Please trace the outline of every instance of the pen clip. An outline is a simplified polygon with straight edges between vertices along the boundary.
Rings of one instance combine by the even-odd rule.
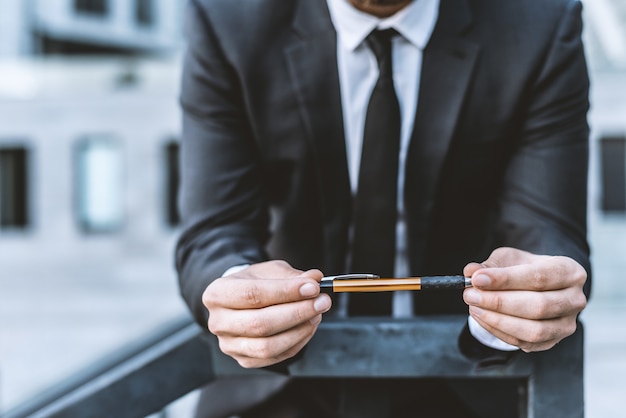
[[[381,278],[377,275],[373,274],[364,274],[358,273],[356,274],[346,274],[333,276],[329,276],[322,278],[322,281],[343,280],[358,279],[376,279]]]

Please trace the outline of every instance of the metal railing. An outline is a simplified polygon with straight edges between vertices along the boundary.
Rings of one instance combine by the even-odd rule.
[[[165,325],[157,331],[99,361],[95,365],[64,381],[6,413],[5,418],[32,417],[144,417],[161,410],[170,403],[213,379],[210,354],[205,343],[200,340],[201,328],[187,316]]]
[[[520,352],[501,361],[472,359],[461,352],[458,342],[467,317],[455,315],[420,317],[409,320],[397,320],[386,318],[333,319],[324,321],[302,355],[286,367],[293,378],[331,378],[342,379],[415,378],[518,379],[526,383],[519,416],[559,418],[583,417],[584,413],[583,378],[583,332],[581,324],[574,335],[564,340],[551,350],[528,354]],[[190,318],[186,317],[172,323],[134,346],[114,354],[97,365],[7,413],[5,418],[40,417],[144,417],[161,410],[187,393],[215,379],[271,371],[243,369],[232,359],[219,352],[216,339],[204,332]]]

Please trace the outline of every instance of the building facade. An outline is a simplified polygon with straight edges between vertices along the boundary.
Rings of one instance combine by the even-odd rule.
[[[183,43],[181,15],[184,3],[177,0],[4,0],[0,2],[0,198],[0,262],[5,276],[27,277],[45,272],[52,278],[88,270],[120,278],[143,274],[138,266],[148,266],[163,277],[173,277],[172,255],[177,223],[176,201],[179,126],[178,91],[181,52]]]
[[[150,54],[168,54],[181,47],[181,32],[182,20],[181,15],[185,2],[174,0],[5,0],[0,3],[0,57],[26,57],[51,54],[100,54],[104,53],[145,55]]]

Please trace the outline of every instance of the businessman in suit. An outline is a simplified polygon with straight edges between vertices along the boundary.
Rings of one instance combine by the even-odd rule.
[[[299,353],[314,334],[324,314],[408,316],[422,314],[469,312],[470,333],[487,349],[535,351],[549,349],[575,331],[577,315],[584,309],[590,291],[590,265],[586,234],[586,214],[588,77],[581,39],[581,6],[578,1],[414,0],[193,0],[187,14],[188,47],[183,74],[181,100],[183,113],[181,212],[184,224],[176,255],[182,293],[197,321],[219,337],[220,348],[246,368],[277,365]],[[371,295],[334,300],[318,293],[321,276],[363,270],[384,275],[466,274],[474,285],[462,293]]]

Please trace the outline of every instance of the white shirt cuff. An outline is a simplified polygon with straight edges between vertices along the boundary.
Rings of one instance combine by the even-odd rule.
[[[515,351],[519,349],[518,347],[514,346],[503,341],[496,337],[484,328],[471,316],[468,316],[468,322],[469,330],[473,337],[477,339],[479,342],[488,347],[502,351]]]
[[[250,266],[250,264],[241,264],[243,265],[239,265],[233,266],[228,269],[223,273],[222,277],[225,277],[230,275],[241,271]]]

